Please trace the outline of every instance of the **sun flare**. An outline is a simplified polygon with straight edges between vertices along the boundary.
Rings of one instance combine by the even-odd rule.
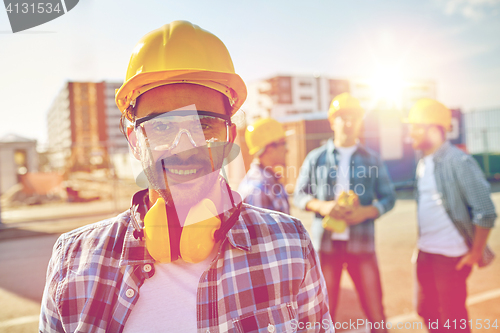
[[[377,102],[377,104],[382,104],[389,107],[399,107],[401,104],[404,85],[404,81],[401,74],[397,68],[391,67],[385,67],[377,70],[375,74],[369,81],[369,83],[372,89],[374,98]]]

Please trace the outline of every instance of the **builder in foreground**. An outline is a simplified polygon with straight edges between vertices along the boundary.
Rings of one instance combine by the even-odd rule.
[[[230,119],[247,97],[245,84],[235,72],[227,49],[216,36],[188,22],[175,21],[149,33],[140,40],[132,54],[124,85],[117,91],[116,102],[123,115],[123,128],[135,157],[140,160],[150,188],[134,194],[131,209],[113,218],[63,234],[55,244],[48,270],[39,326],[41,332],[203,332],[300,331],[333,332],[327,305],[327,293],[317,257],[310,240],[300,221],[279,213],[266,211],[242,203],[238,194],[231,190],[219,172],[224,162],[234,157],[238,148],[233,145],[236,130]]]

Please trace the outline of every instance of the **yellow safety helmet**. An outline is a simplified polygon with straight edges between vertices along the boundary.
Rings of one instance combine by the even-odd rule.
[[[129,62],[125,82],[116,92],[115,102],[122,113],[131,105],[134,106],[136,98],[145,92],[162,85],[181,83],[188,83],[200,85],[216,90],[228,97],[231,108],[231,116],[237,111],[246,99],[247,93],[246,86],[240,76],[236,74],[229,52],[221,40],[211,33],[186,21],[174,21],[159,28],[142,37],[135,47]]]
[[[245,140],[247,145],[249,149],[249,154],[252,155],[256,154],[259,151],[267,146],[267,145],[280,140],[280,139],[285,138],[285,131],[282,124],[275,120],[271,118],[265,118],[257,121],[252,125],[248,126],[245,133]]]
[[[329,110],[328,117],[330,117],[340,110],[345,110],[351,112],[358,112],[362,117],[365,112],[361,106],[359,100],[353,97],[347,92],[337,95],[332,101]]]
[[[407,119],[403,121],[404,123],[415,124],[433,125],[437,125],[441,126],[447,131],[451,130],[451,112],[446,106],[436,100],[425,98],[417,101],[415,105],[410,109],[409,114]]]

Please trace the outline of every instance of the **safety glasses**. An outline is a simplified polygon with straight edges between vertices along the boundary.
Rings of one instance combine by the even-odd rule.
[[[231,124],[230,116],[209,111],[191,110],[179,110],[153,114],[147,116],[136,120],[134,124],[134,128],[138,136],[143,138],[150,150],[157,151],[167,151],[176,147],[179,143],[184,133],[194,147],[199,147],[207,145],[208,147],[215,146],[229,142],[229,128]]]

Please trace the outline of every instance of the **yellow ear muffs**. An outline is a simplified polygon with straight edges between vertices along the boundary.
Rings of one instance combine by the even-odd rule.
[[[210,255],[215,245],[215,239],[214,235],[216,230],[220,229],[221,222],[217,215],[216,207],[212,201],[208,199],[204,199],[188,212],[181,236],[180,243],[180,253],[184,261],[192,263],[197,263],[203,261]]]
[[[197,263],[206,259],[212,251],[215,245],[214,233],[221,227],[221,222],[217,215],[216,207],[212,201],[208,199],[204,199],[189,210],[182,232],[180,240],[180,254],[184,261],[191,263]],[[160,196],[144,217],[144,232],[146,243],[146,247],[150,255],[157,261],[163,263],[167,263],[171,262],[171,253],[168,222],[164,200]]]
[[[167,263],[171,262],[171,254],[170,247],[169,230],[164,200],[160,196],[144,217],[144,232],[146,243],[146,247],[150,255],[157,261],[163,263]]]

